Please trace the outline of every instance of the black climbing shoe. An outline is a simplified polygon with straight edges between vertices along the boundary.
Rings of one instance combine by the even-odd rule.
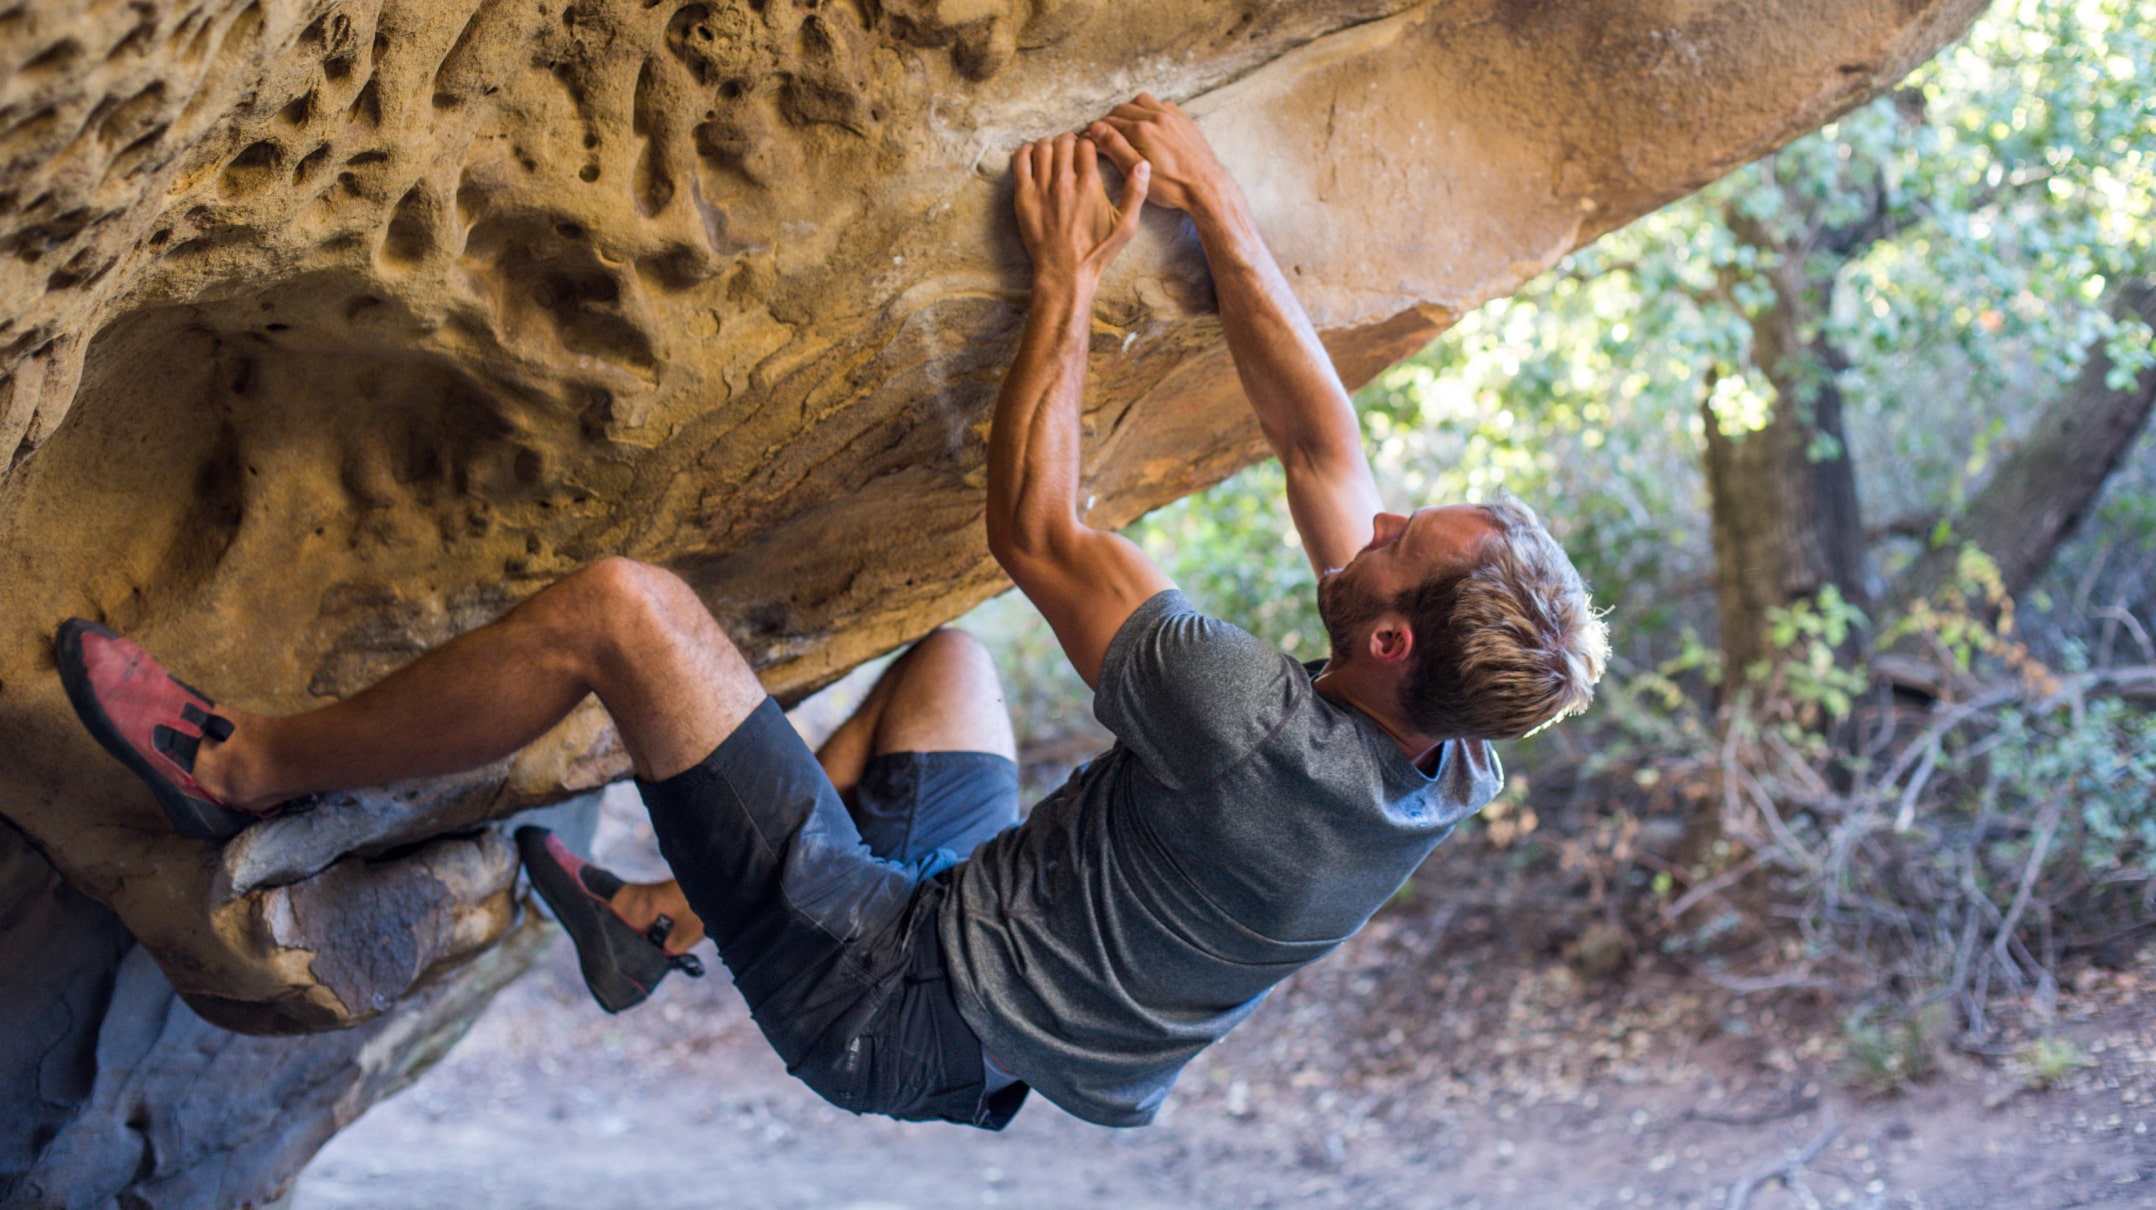
[[[608,1013],[619,1013],[645,1001],[668,971],[678,969],[695,978],[704,975],[703,963],[692,954],[667,955],[663,946],[674,922],[662,914],[647,932],[640,933],[615,912],[609,902],[625,883],[618,876],[571,853],[550,830],[526,825],[514,835],[531,883],[575,944],[583,977],[595,999]]]

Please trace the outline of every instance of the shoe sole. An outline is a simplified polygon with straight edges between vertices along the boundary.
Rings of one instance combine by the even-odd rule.
[[[587,987],[604,1010],[615,1015],[644,1002],[671,967],[663,949],[641,936],[603,904],[594,900],[570,871],[558,864],[546,850],[547,830],[534,826],[518,828],[515,839],[532,886],[574,943]],[[650,976],[648,983],[636,980],[625,967],[632,965]]]
[[[184,795],[119,735],[89,682],[81,647],[86,634],[116,639],[120,638],[108,628],[82,619],[71,619],[61,627],[55,646],[55,654],[65,691],[81,722],[99,744],[150,787],[169,823],[182,835],[199,840],[226,840],[257,821],[258,817]],[[205,701],[210,699],[173,678]]]

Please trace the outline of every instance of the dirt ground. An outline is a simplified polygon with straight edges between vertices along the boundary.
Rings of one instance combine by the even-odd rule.
[[[1585,980],[1561,957],[1522,943],[1516,916],[1472,871],[1490,853],[1465,843],[1441,850],[1405,897],[1334,955],[1280,986],[1251,1020],[1189,1068],[1156,1125],[1126,1132],[1085,1125],[1036,1096],[1003,1134],[848,1116],[785,1076],[719,966],[702,982],[673,977],[638,1011],[609,1019],[586,997],[565,939],[539,970],[504,993],[439,1069],[335,1138],[301,1178],[292,1203],[301,1210],[418,1206],[647,1210],[738,1205],[784,1210],[914,1210],[963,1205],[1191,1210],[1215,1207],[1908,1207],[2156,1207],[2156,967],[2082,974],[2050,1027],[2088,1062],[2042,1090],[2015,1061],[1951,1057],[1939,1074],[1899,1095],[1868,1099],[1850,1088],[1835,1018],[1790,995],[1738,997],[1650,957],[1611,981]],[[596,845],[624,872],[655,868],[634,797],[610,799]]]

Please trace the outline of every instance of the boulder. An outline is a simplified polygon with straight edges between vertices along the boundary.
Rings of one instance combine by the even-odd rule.
[[[353,1028],[294,1037],[239,1034],[208,1022],[179,997],[151,954],[132,939],[114,913],[70,887],[14,826],[0,822],[0,1040],[0,1207],[226,1208],[267,1202],[284,1190],[325,1141],[377,1100],[416,1079],[455,1044],[496,991],[524,972],[558,932],[539,915],[524,911],[499,942],[456,971]],[[589,843],[597,816],[597,795],[583,795],[533,815],[577,843]]]
[[[698,589],[782,699],[791,700],[1004,588],[981,531],[985,426],[1026,305],[1027,269],[1009,217],[1008,153],[1023,139],[1078,126],[1142,88],[1184,104],[1217,143],[1348,380],[1358,383],[1581,244],[1876,95],[1967,25],[1978,0],[1302,0],[1132,5],[1039,0],[0,0],[0,644],[0,811],[78,892],[107,909],[206,1026],[263,1035],[342,1030],[444,1000],[515,927],[514,856],[489,821],[623,777],[627,767],[603,714],[590,704],[517,758],[465,777],[363,791],[216,846],[173,836],[145,792],[74,723],[47,655],[58,622],[88,615],[140,640],[192,683],[249,711],[297,711],[353,690],[597,556],[620,553],[672,567]],[[1085,422],[1090,519],[1111,526],[1219,479],[1263,453],[1220,342],[1210,283],[1187,221],[1155,211],[1100,292]]]

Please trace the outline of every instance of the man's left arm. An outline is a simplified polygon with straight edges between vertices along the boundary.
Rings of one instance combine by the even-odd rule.
[[[1191,120],[1174,105],[1142,94],[1088,129],[1087,136],[1126,172],[1142,161],[1151,168],[1150,200],[1190,214],[1214,279],[1224,331],[1239,378],[1269,444],[1285,468],[1290,514],[1313,566],[1320,571],[1343,566],[1373,538],[1373,519],[1382,506],[1364,450],[1353,404],[1314,329],[1258,231],[1242,193]]]

